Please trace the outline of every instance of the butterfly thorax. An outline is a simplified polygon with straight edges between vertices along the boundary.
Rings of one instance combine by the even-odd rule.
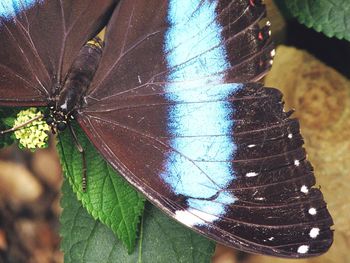
[[[53,132],[60,131],[65,129],[69,120],[74,118],[75,110],[82,104],[82,99],[88,88],[94,76],[102,56],[103,44],[101,40],[96,38],[83,46],[74,62],[65,79],[63,87],[56,92],[49,106],[50,112],[46,118],[46,122],[51,126]]]

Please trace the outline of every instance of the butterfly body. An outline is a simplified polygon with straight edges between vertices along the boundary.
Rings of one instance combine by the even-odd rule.
[[[4,47],[0,52],[0,106],[49,106],[52,114],[50,121],[59,129],[64,129],[72,115],[100,153],[124,178],[167,214],[198,232],[226,245],[254,253],[293,258],[314,256],[326,252],[332,243],[333,234],[330,227],[333,223],[320,190],[313,188],[315,181],[312,167],[307,160],[297,120],[290,118],[290,113],[283,111],[282,95],[278,90],[255,83],[265,75],[271,66],[274,51],[269,34],[269,23],[260,28],[259,22],[265,18],[266,10],[261,1],[237,0],[120,0],[115,10],[113,0],[33,0],[29,6],[25,0],[8,0],[0,10],[0,38]],[[113,13],[109,21],[103,53],[95,46],[82,47],[106,22],[112,9]],[[13,13],[8,2],[22,7]]]
[[[62,131],[65,129],[69,121],[74,118],[75,110],[79,108],[82,103],[83,97],[89,86],[98,67],[102,54],[103,43],[98,38],[94,41],[91,41],[82,47],[66,77],[63,85],[57,85],[52,97],[49,100],[49,104],[50,114],[45,117],[47,123],[51,126],[53,131],[57,130]]]

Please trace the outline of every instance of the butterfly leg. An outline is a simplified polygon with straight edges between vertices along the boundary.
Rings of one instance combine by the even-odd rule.
[[[68,124],[69,129],[71,134],[73,138],[73,140],[77,149],[80,153],[82,157],[83,164],[82,171],[83,169],[82,176],[82,188],[83,192],[86,192],[87,186],[87,176],[86,172],[87,170],[86,165],[86,161],[85,152],[81,144],[80,144],[78,139],[74,130],[70,124]]]
[[[18,126],[13,127],[9,129],[0,131],[0,135],[1,135],[12,132],[16,131],[28,125],[29,124],[30,124],[39,119],[43,118],[43,115],[41,114],[25,122]]]

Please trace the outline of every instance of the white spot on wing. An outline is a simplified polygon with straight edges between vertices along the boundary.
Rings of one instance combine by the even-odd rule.
[[[300,165],[300,161],[299,160],[295,160],[294,163],[295,166],[299,166]]]
[[[289,135],[288,133],[288,138],[291,139],[293,138],[293,134],[291,132]]]
[[[187,210],[177,210],[175,213],[175,219],[176,219],[181,222],[188,226],[192,227],[192,226],[205,224],[205,222],[212,222],[218,219],[218,217],[193,209],[189,209]]]
[[[246,175],[246,177],[254,177],[258,175],[258,173],[254,172],[248,172]]]
[[[253,144],[251,144],[247,146],[249,147],[247,148],[253,148],[257,145]]]
[[[309,190],[307,186],[305,185],[303,185],[300,190],[302,192],[306,194],[310,191]]]
[[[310,215],[316,215],[317,213],[317,212],[316,208],[310,208],[308,211]]]
[[[272,58],[273,57],[277,54],[276,53],[275,49],[273,49],[270,54]]]
[[[315,238],[319,235],[320,231],[320,229],[318,228],[312,228],[309,233],[309,234],[311,238]]]
[[[64,104],[61,105],[61,108],[66,110],[67,108],[67,99],[64,103]]]
[[[309,249],[309,246],[305,245],[301,245],[301,247],[300,245],[297,251],[298,253],[303,254],[307,253]]]

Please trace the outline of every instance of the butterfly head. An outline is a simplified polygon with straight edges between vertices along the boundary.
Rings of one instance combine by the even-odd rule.
[[[63,131],[66,129],[69,124],[69,121],[74,118],[72,114],[66,112],[56,108],[55,106],[50,104],[49,107],[49,113],[44,116],[46,123],[50,126],[52,131],[54,134],[58,132]]]

